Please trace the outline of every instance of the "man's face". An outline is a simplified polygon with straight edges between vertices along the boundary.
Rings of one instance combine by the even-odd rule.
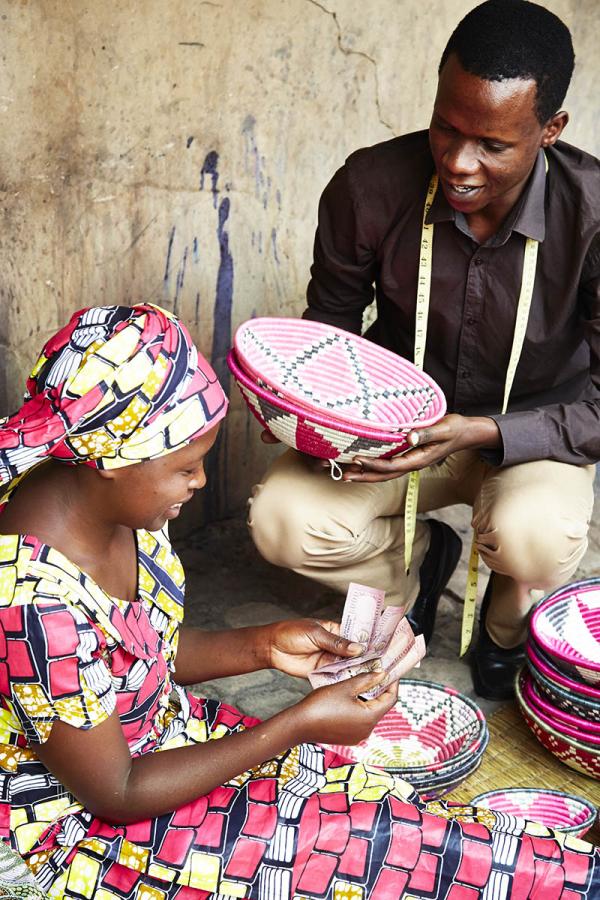
[[[535,114],[536,84],[534,80],[512,79],[501,81],[488,81],[465,71],[455,55],[450,55],[441,72],[429,131],[430,145],[442,189],[451,206],[467,215],[484,211],[505,215],[517,200],[533,167],[539,148],[554,142],[557,138],[549,125],[541,126]]]

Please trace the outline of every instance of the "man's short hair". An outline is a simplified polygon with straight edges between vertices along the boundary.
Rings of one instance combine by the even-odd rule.
[[[575,60],[570,31],[558,17],[544,7],[526,0],[488,0],[470,11],[460,22],[452,34],[442,55],[439,72],[452,53],[456,54],[464,70],[486,80],[497,81],[515,78],[535,80],[537,87],[535,112],[541,125],[561,108],[571,77]]]

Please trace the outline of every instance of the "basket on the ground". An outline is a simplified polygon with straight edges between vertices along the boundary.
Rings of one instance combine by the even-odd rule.
[[[540,743],[561,761],[568,766],[596,779],[600,779],[600,747],[595,744],[565,734],[562,726],[550,724],[546,717],[542,718],[529,702],[525,689],[528,678],[526,667],[518,676],[515,683],[515,690],[518,704],[526,722]]]
[[[574,583],[547,596],[535,608],[531,617],[530,630],[536,642],[551,659],[555,666],[565,672],[570,678],[596,686],[600,686],[600,585],[593,580]]]
[[[421,795],[429,799],[439,797],[455,788],[479,766],[490,737],[484,715],[475,703],[452,688],[431,682],[403,678],[399,684],[399,697],[397,703],[379,722],[368,739],[355,746],[329,745],[331,749],[348,759],[380,767],[409,781]]]
[[[597,809],[591,802],[582,797],[555,790],[536,788],[504,788],[480,794],[471,801],[472,805],[482,807],[540,823],[545,826],[579,837],[585,834],[593,825],[597,816]]]
[[[257,318],[242,324],[235,333],[234,346],[228,357],[228,364],[247,404],[260,423],[279,439],[298,450],[325,459],[349,462],[357,455],[376,457],[393,456],[408,448],[406,436],[410,429],[424,427],[437,421],[446,413],[446,403],[442,392],[432,379],[408,361],[360,337],[332,326],[301,319]]]

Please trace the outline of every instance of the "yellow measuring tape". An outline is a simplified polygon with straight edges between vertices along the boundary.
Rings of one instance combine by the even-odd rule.
[[[436,193],[438,182],[438,176],[434,174],[429,184],[423,213],[418,278],[416,312],[414,355],[414,363],[418,368],[423,369],[427,330],[431,282],[433,237],[433,224],[426,224],[426,219]],[[405,567],[408,574],[411,563],[415,532],[419,486],[419,471],[412,471],[409,476],[405,505],[404,531],[405,535]]]
[[[438,178],[434,173],[429,184],[423,214],[417,291],[414,362],[418,368],[423,368],[426,340],[432,269],[432,254],[434,225],[425,223],[438,186]],[[522,278],[510,357],[506,376],[501,414],[505,413],[524,341],[534,286],[537,261],[538,242],[528,237],[525,244]],[[479,556],[474,532],[471,547],[462,623],[460,657],[465,654],[470,644],[474,625],[477,593]],[[419,471],[410,472],[405,504],[405,566],[408,574],[411,561],[415,534],[419,484]],[[549,167],[546,159],[546,172]]]

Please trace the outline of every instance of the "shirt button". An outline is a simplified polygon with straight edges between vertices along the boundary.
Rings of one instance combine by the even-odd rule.
[[[470,326],[474,324],[475,324],[476,319],[472,316],[468,316],[466,319],[466,324]]]
[[[478,258],[475,258],[474,262],[476,266],[480,266],[483,265],[484,260],[480,257],[476,257]]]
[[[462,370],[461,373],[461,377],[466,379],[470,377],[470,371],[468,370]]]

